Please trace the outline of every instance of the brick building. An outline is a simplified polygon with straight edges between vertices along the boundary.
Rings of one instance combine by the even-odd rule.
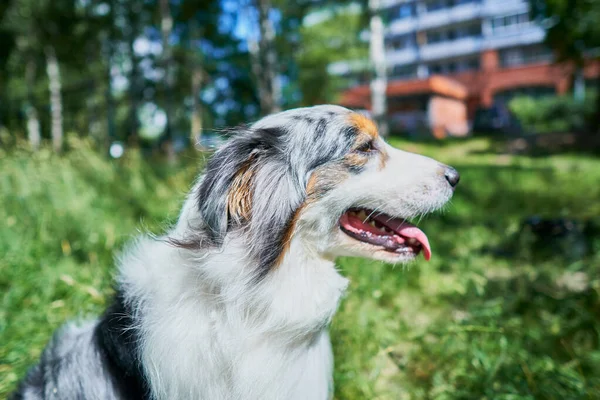
[[[387,0],[385,4],[384,14],[387,20],[386,35],[386,55],[389,71],[387,87],[389,118],[392,129],[409,131],[430,130],[437,136],[466,134],[477,108],[490,106],[496,102],[505,102],[516,94],[563,94],[571,87],[572,71],[568,67],[554,65],[552,53],[542,45],[545,33],[542,27],[530,20],[527,0]],[[347,106],[368,109],[370,105],[369,86],[364,84],[351,88],[342,94],[341,103]],[[584,70],[584,78],[591,79],[600,76],[600,67],[594,64]],[[343,66],[337,66],[337,70],[343,70]]]

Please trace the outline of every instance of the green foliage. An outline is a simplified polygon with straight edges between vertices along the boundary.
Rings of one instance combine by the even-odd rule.
[[[559,155],[545,158],[499,155],[487,151],[489,144],[484,138],[444,145],[395,142],[398,147],[432,156],[459,169],[463,178],[447,211],[419,221],[433,245],[433,259],[402,268],[356,259],[343,259],[339,262],[342,272],[352,283],[333,322],[331,332],[336,360],[335,378],[337,399],[590,399],[600,396],[600,279],[600,239],[596,236],[595,251],[571,261],[558,252],[542,259],[518,233],[522,218],[532,215],[586,219],[600,214],[600,159]],[[54,156],[47,148],[34,155],[22,150],[0,153],[0,319],[0,398],[4,397],[38,356],[53,330],[68,319],[98,315],[106,305],[114,272],[112,257],[142,228],[159,233],[175,215],[200,163],[197,157],[183,159],[187,164],[168,169],[150,166],[134,152],[115,163],[96,155],[85,142],[73,141],[65,157]],[[494,252],[509,240],[517,250],[508,258]]]
[[[569,63],[579,69],[586,66],[591,61],[600,61],[600,53],[599,49],[600,41],[600,0],[530,0],[530,13],[536,19],[542,22],[546,29],[545,43],[554,51],[558,62],[564,62]],[[590,113],[588,131],[597,133],[600,126],[600,96],[596,96],[595,109]]]
[[[0,281],[0,398],[4,398],[8,390],[39,355],[51,332],[69,318],[96,316],[106,304],[105,299],[111,294],[114,253],[140,229],[159,230],[167,217],[177,215],[178,202],[170,200],[181,198],[191,183],[197,169],[195,163],[167,171],[153,169],[136,151],[117,162],[109,162],[91,149],[87,142],[70,141],[71,150],[66,157],[58,157],[46,148],[35,154],[17,149],[8,154],[0,148]]]
[[[363,27],[364,22],[361,13],[354,7],[331,7],[323,9],[311,16],[315,18],[323,18],[319,22],[303,25],[300,29],[300,47],[297,57],[299,68],[298,84],[302,94],[302,105],[311,105],[335,102],[341,90],[349,86],[352,82],[352,78],[334,75],[328,72],[328,67],[331,63],[342,61],[351,64],[357,60],[368,60],[368,44],[360,40],[359,34]],[[362,71],[351,71],[358,74]],[[340,32],[345,32],[341,36]]]
[[[529,96],[520,96],[516,97],[509,102],[509,108],[516,116],[523,126],[526,131],[536,133],[566,132],[580,131],[586,129],[586,124],[593,114],[596,98],[595,93],[589,92],[586,96],[586,101],[581,102],[576,101],[572,95],[550,96],[538,98],[534,98]]]
[[[158,0],[9,0],[0,4],[0,38],[3,44],[0,53],[0,125],[8,128],[12,135],[23,137],[26,132],[25,111],[36,108],[43,138],[49,136],[49,106],[46,50],[54,49],[58,60],[63,104],[64,131],[77,131],[84,135],[94,135],[105,143],[115,139],[137,142],[139,134],[139,110],[148,103],[168,111],[176,106],[176,110],[169,115],[170,124],[176,136],[187,136],[190,129],[191,99],[196,96],[203,106],[204,128],[237,124],[256,118],[257,100],[249,66],[249,55],[234,31],[237,25],[237,9],[224,9],[223,3],[214,1],[204,2],[189,0],[171,2],[171,16],[173,20],[173,33],[170,38],[172,58],[170,64],[169,85],[165,85],[165,65],[160,36],[161,20]],[[197,68],[202,79],[196,94],[192,92],[191,77]]]
[[[531,6],[531,12],[535,18],[544,19],[547,24],[546,42],[557,54],[560,61],[573,61],[580,65],[584,63],[586,52],[597,48],[600,41],[600,26],[597,22],[600,18],[600,0],[530,0]]]

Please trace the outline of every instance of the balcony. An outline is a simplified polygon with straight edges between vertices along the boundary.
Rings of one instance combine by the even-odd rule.
[[[416,47],[410,47],[405,49],[397,50],[388,50],[386,53],[386,60],[388,65],[390,66],[411,64],[416,62],[418,57],[418,51]]]
[[[431,61],[451,57],[463,56],[479,52],[482,48],[482,41],[481,37],[468,37],[450,41],[446,41],[438,43],[422,45],[420,48],[420,52],[421,60],[426,61]]]
[[[539,26],[531,22],[527,27],[522,27],[518,30],[507,29],[505,30],[494,30],[491,35],[485,37],[483,43],[483,49],[495,49],[515,46],[535,44],[543,42],[545,35],[545,31]]]
[[[419,14],[417,25],[417,29],[428,29],[476,19],[481,17],[483,8],[480,3],[473,2],[459,5],[450,8],[446,8],[434,11]]]
[[[492,0],[484,0],[482,7],[482,16],[492,16],[509,14],[513,13],[515,14],[529,11],[529,5],[527,1],[523,0],[506,0],[502,1]]]
[[[417,27],[417,17],[407,17],[405,18],[392,20],[387,27],[386,31],[386,35],[393,36],[401,35],[415,31]]]

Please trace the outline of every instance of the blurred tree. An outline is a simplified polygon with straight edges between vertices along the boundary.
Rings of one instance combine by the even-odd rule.
[[[73,52],[71,46],[78,48],[85,48],[85,44],[91,37],[88,24],[77,1],[73,0],[42,1],[30,0],[11,1],[2,16],[0,26],[14,38],[15,45],[6,56],[6,85],[16,90],[3,93],[8,98],[16,98],[16,103],[20,103],[25,116],[29,140],[33,148],[37,148],[41,135],[40,122],[37,104],[38,86],[41,76],[38,72],[42,64],[46,67],[48,100],[50,112],[50,131],[54,149],[59,153],[62,149],[64,117],[63,110],[63,82],[65,66],[76,68],[81,66],[83,52]]]
[[[27,122],[27,127],[28,139],[31,147],[34,151],[39,149],[41,141],[41,136],[39,119],[33,94],[33,90],[37,66],[36,65],[33,57],[29,56],[25,66],[25,81],[27,89],[27,99],[25,105],[25,111]]]
[[[148,20],[150,11],[145,7],[146,3],[141,0],[117,0],[115,7],[117,22],[123,25],[118,26],[122,31],[127,44],[128,54],[128,87],[129,107],[127,133],[128,142],[132,145],[138,145],[140,124],[139,117],[140,104],[142,101],[142,97],[145,84],[143,77],[140,71],[141,56],[136,50],[136,39],[143,33],[144,25],[151,22]]]
[[[373,118],[378,125],[380,134],[384,137],[388,135],[387,108],[387,99],[386,95],[387,83],[387,66],[385,58],[384,29],[383,20],[381,15],[382,5],[380,0],[368,0],[368,10],[370,21],[369,50],[372,74],[370,86],[371,90],[371,110]]]
[[[559,62],[568,62],[574,64],[576,73],[580,74],[584,67],[591,61],[596,61],[600,60],[600,8],[600,0],[530,0],[532,17],[541,20],[546,29],[546,43],[555,53]],[[590,130],[597,131],[600,127],[600,96],[597,96],[596,109]],[[597,89],[600,94],[600,80],[597,80]]]
[[[62,84],[59,63],[57,57],[55,48],[51,43],[45,46],[44,52],[46,56],[46,67],[49,84],[50,99],[51,121],[51,134],[54,150],[61,153],[63,144],[63,112],[61,88]]]
[[[0,39],[4,40],[0,53],[0,98],[3,104],[0,120],[15,135],[26,133],[33,148],[37,148],[42,138],[52,136],[55,149],[61,150],[63,131],[92,136],[105,146],[115,140],[123,140],[133,145],[163,142],[177,138],[179,145],[183,143],[181,132],[189,131],[190,142],[199,143],[201,131],[213,126],[233,125],[256,118],[260,111],[259,85],[268,88],[270,94],[263,101],[263,109],[275,110],[282,106],[296,106],[301,99],[298,78],[302,72],[294,57],[303,45],[300,31],[305,12],[321,2],[308,0],[293,3],[274,0],[271,9],[268,1],[232,0],[198,2],[193,0],[8,0],[0,4]],[[239,27],[255,24],[262,48],[261,63],[271,67],[260,66],[261,81],[254,78],[245,36],[238,33]],[[148,121],[148,106],[157,114],[166,114],[166,126],[161,138],[145,136],[140,143],[141,132],[158,120]],[[256,20],[240,21],[239,4],[248,4],[255,12]],[[160,135],[163,129],[158,122],[151,131]]]
[[[250,6],[254,8],[256,12],[249,12],[245,15],[257,15],[258,36],[254,35],[248,34],[247,41],[251,64],[256,83],[260,103],[261,113],[264,115],[276,112],[281,109],[281,93],[280,74],[277,49],[276,48],[276,33],[272,15],[274,8],[271,0],[251,0],[250,4],[246,4],[246,7]]]
[[[106,20],[99,32],[99,38],[101,46],[101,54],[105,61],[103,67],[103,74],[100,75],[105,81],[105,89],[104,93],[106,114],[106,136],[103,144],[106,149],[109,149],[110,144],[116,136],[115,105],[113,94],[112,79],[112,69],[114,53],[115,31],[115,26],[113,22],[115,19],[115,14],[116,0],[107,0],[106,6],[109,8],[106,14]]]
[[[190,139],[193,146],[199,147],[201,142],[201,135],[203,126],[202,105],[200,98],[200,94],[202,90],[202,84],[205,73],[202,67],[202,53],[194,50],[202,38],[201,28],[196,18],[192,18],[189,23],[190,32],[189,35],[189,64],[191,80],[190,81],[190,95],[192,103],[190,134]]]
[[[9,104],[8,98],[9,94],[7,89],[12,83],[8,77],[11,72],[16,72],[13,65],[9,61],[9,55],[20,54],[19,61],[23,66],[21,78],[25,85],[21,85],[22,105],[21,111],[25,115],[28,140],[32,149],[36,150],[39,146],[41,136],[39,119],[33,92],[37,75],[38,63],[36,41],[34,35],[28,35],[28,28],[34,24],[33,17],[33,4],[29,2],[13,2],[5,3],[2,9],[2,30],[9,46],[3,47],[4,53],[4,71],[7,77],[3,81],[4,95],[7,99],[2,103]]]
[[[324,103],[333,103],[337,101],[339,93],[349,86],[361,83],[368,63],[368,45],[359,37],[365,27],[361,9],[356,6],[342,6],[332,5],[315,12],[308,21],[303,24],[300,30],[299,48],[297,54],[297,59],[299,67],[298,76],[298,82],[302,97],[301,104],[306,106]],[[332,71],[337,65],[342,72]],[[339,34],[344,31],[344,35]]]
[[[167,139],[166,144],[167,155],[168,159],[171,164],[175,163],[176,157],[173,140],[174,133],[173,130],[173,95],[174,75],[171,67],[172,63],[172,56],[171,37],[174,23],[170,5],[170,0],[159,0],[160,8],[160,23],[162,38],[162,65],[164,73],[163,83],[165,96],[166,125],[165,134]]]
[[[250,32],[247,36],[247,43],[251,56],[251,65],[262,107],[263,114],[269,112],[272,97],[280,98],[274,102],[281,108],[289,108],[304,105],[335,101],[335,93],[341,88],[343,79],[329,75],[327,68],[333,62],[344,60],[355,61],[355,43],[366,19],[359,17],[360,9],[355,1],[343,0],[339,1],[325,0],[300,0],[292,2],[280,0],[273,0],[270,5],[270,11],[266,11],[267,2],[245,1],[240,2],[246,6],[247,21],[257,21],[255,29],[250,28]],[[314,24],[311,20],[330,19],[333,14],[345,14],[348,6],[353,6],[356,17],[334,23],[335,29],[330,27],[325,23]],[[265,40],[268,44],[263,48],[274,50],[276,55],[267,62],[268,54],[261,54],[260,45],[270,32],[274,33],[273,40]],[[366,60],[367,52],[359,56]],[[329,86],[323,86],[327,81]],[[344,25],[345,21],[351,25]]]
[[[192,0],[187,0],[182,2],[175,13],[176,28],[179,38],[179,45],[175,47],[178,70],[177,77],[177,88],[185,100],[186,108],[186,127],[190,132],[190,140],[195,146],[200,143],[202,130],[215,124],[222,125],[234,125],[256,117],[258,100],[253,85],[249,63],[249,53],[242,45],[243,39],[234,35],[235,26],[239,23],[238,8],[230,4],[228,8],[217,2],[199,2]]]

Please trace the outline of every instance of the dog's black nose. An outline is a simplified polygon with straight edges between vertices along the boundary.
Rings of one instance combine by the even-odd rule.
[[[460,176],[457,170],[451,167],[446,167],[445,172],[445,177],[449,184],[454,188],[459,183],[460,177]]]

